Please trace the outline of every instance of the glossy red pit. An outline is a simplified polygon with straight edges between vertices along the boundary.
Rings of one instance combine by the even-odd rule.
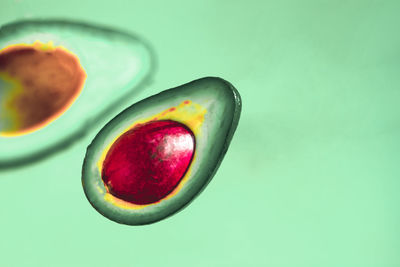
[[[117,139],[109,150],[103,163],[102,174],[103,181],[108,191],[116,197],[135,204],[142,205],[156,202],[164,198],[175,189],[184,176],[188,169],[193,158],[195,147],[195,140],[193,132],[186,126],[178,122],[169,120],[163,121],[155,121],[138,125],[126,132]]]

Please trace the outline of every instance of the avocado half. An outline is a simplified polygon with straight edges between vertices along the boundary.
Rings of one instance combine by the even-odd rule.
[[[140,225],[153,223],[161,220],[177,212],[190,203],[206,186],[210,181],[218,168],[227,150],[238,123],[241,111],[241,99],[237,90],[228,82],[220,78],[206,77],[162,92],[145,99],[131,106],[122,112],[104,126],[89,146],[83,163],[82,182],[85,194],[91,204],[99,213],[116,222],[129,225]],[[164,173],[167,177],[150,177],[155,165],[143,163],[147,154],[150,162],[155,158],[154,153],[136,154],[135,149],[142,150],[148,146],[141,145],[145,142],[152,143],[154,136],[168,135],[168,132],[161,132],[162,124],[171,129],[180,129],[184,126],[186,133],[192,136],[192,152],[190,161],[186,160],[185,171],[178,175],[182,176],[160,197],[150,201],[135,201],[128,195],[122,195],[115,192],[113,188],[113,180],[109,176],[119,172],[127,176],[125,169],[130,170],[134,169],[132,177],[126,176],[123,182],[132,187],[139,184],[128,179],[140,179],[141,187],[127,190],[128,194],[134,191],[142,196],[147,194],[152,195],[151,190],[163,191],[165,184],[157,184],[158,179],[169,179],[167,173],[160,169],[157,174]],[[156,151],[163,151],[172,146],[172,152],[182,146],[179,140],[189,140],[184,138],[165,138],[157,143]],[[170,164],[167,159],[157,158],[156,163]],[[130,146],[129,142],[137,142],[132,144],[128,152],[124,152],[124,146]],[[114,155],[118,153],[124,157],[124,161],[116,162],[122,158]],[[142,177],[138,177],[137,173],[149,173]],[[176,168],[172,165],[168,168],[173,172]],[[146,181],[152,183],[150,187],[146,187]],[[111,169],[110,164],[115,168]]]

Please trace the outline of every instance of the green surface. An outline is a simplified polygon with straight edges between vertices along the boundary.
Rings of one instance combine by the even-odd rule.
[[[86,147],[96,131],[69,149],[44,162],[21,169],[0,173],[1,189],[0,265],[5,267],[22,266],[139,266],[196,266],[351,267],[396,267],[400,265],[400,199],[399,195],[400,181],[399,156],[400,152],[399,99],[400,37],[398,33],[400,1],[200,1],[53,1],[0,0],[0,23],[27,17],[47,16],[84,19],[130,30],[142,35],[153,44],[159,56],[159,67],[153,85],[132,101],[207,75],[220,76],[231,82],[240,92],[244,103],[241,120],[230,148],[217,174],[203,193],[187,208],[175,216],[155,224],[142,227],[123,226],[105,219],[93,209],[85,198],[81,185],[81,166]]]
[[[87,149],[82,170],[82,182],[87,197],[95,209],[105,216],[117,222],[130,225],[142,225],[157,222],[177,212],[187,205],[206,187],[217,170],[229,146],[232,137],[237,127],[241,109],[241,101],[239,93],[229,82],[213,77],[206,77],[165,91],[145,99],[131,106],[109,122],[98,134]],[[98,165],[103,153],[108,153],[109,146],[121,135],[136,125],[139,121],[143,123],[153,120],[156,115],[159,120],[171,120],[179,122],[188,127],[195,134],[195,155],[182,181],[182,186],[173,197],[161,200],[161,202],[138,209],[132,209],[117,206],[104,198],[107,193],[107,190],[102,179]],[[165,116],[159,115],[173,107],[180,115]],[[199,116],[203,117],[203,122],[194,128],[189,124],[196,120]],[[186,107],[181,105],[185,101],[191,101]],[[196,104],[201,107],[196,109]],[[203,109],[206,113],[202,114]]]

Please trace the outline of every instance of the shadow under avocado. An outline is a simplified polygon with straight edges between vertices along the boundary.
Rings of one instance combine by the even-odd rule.
[[[147,50],[150,56],[149,70],[138,83],[111,103],[109,103],[94,115],[89,115],[86,119],[77,122],[82,125],[69,134],[62,137],[52,145],[46,145],[36,151],[24,154],[12,159],[0,159],[0,172],[14,170],[18,168],[33,164],[43,160],[57,153],[67,149],[82,138],[89,133],[94,126],[99,126],[99,122],[103,121],[105,117],[123,108],[127,104],[132,104],[127,102],[138,95],[148,86],[152,83],[153,76],[157,68],[157,59],[154,50],[150,44],[142,38],[133,34],[102,26],[98,27],[95,25],[82,22],[78,22],[65,20],[25,20],[5,25],[0,28],[0,40],[4,36],[10,35],[20,27],[25,25],[46,24],[65,26],[81,27],[98,31],[101,31],[105,34],[122,34],[130,38],[135,42],[141,43]],[[4,155],[8,151],[0,151]]]

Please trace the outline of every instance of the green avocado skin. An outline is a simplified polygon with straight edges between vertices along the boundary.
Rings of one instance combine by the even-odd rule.
[[[214,176],[226,153],[239,121],[241,110],[241,98],[238,91],[228,82],[220,78],[212,77],[205,77],[159,93],[134,104],[123,111],[103,127],[88,147],[82,170],[82,182],[85,194],[92,206],[100,213],[111,220],[122,224],[133,225],[143,225],[153,223],[166,218],[181,210],[186,206],[197,196],[201,193]],[[178,193],[172,197],[140,209],[130,209],[119,207],[109,202],[104,199],[105,189],[97,165],[102,153],[110,142],[127,127],[136,121],[159,113],[169,108],[177,105],[186,100],[190,100],[194,103],[199,104],[207,109],[201,129],[201,135],[196,136],[195,160],[190,165],[191,170],[188,174],[187,181]]]

